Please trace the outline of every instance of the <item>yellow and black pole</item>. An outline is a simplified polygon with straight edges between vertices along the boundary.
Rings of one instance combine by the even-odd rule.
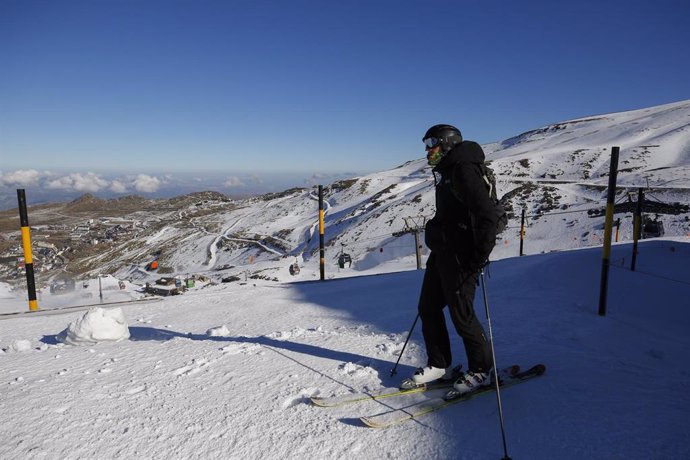
[[[324,237],[324,215],[323,192],[323,186],[319,184],[318,189],[319,211],[319,237],[320,259],[320,280],[325,280],[325,260]]]
[[[601,278],[599,306],[599,316],[606,316],[608,280],[610,261],[611,244],[615,199],[617,175],[617,170],[619,154],[619,146],[612,147],[607,199],[603,248],[603,254]]]
[[[17,189],[20,218],[21,230],[24,254],[29,306],[30,311],[38,311],[38,305],[36,295],[34,272],[32,257],[32,253],[30,233],[25,193],[25,189]]]

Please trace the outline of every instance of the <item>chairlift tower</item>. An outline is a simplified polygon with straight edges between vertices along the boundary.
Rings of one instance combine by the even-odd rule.
[[[408,217],[404,217],[405,226],[403,230],[398,232],[393,233],[393,236],[399,237],[410,233],[414,234],[415,242],[415,249],[417,265],[417,269],[421,269],[421,247],[419,235],[425,228],[427,220],[426,216],[412,216]]]

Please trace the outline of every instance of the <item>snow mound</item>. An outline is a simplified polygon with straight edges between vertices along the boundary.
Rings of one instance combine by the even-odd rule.
[[[218,327],[212,328],[207,330],[206,335],[210,337],[226,337],[230,336],[230,332],[226,325],[223,325]]]
[[[58,340],[66,344],[73,345],[91,344],[100,342],[113,341],[117,342],[128,339],[130,336],[128,325],[121,308],[116,308],[108,310],[97,307],[91,309],[82,317],[74,321],[63,331],[58,336]]]
[[[377,375],[377,371],[368,366],[363,365],[350,362],[348,362],[340,365],[338,368],[341,374],[349,376],[355,378],[363,378]]]
[[[25,340],[19,339],[21,340],[14,340],[10,345],[7,351],[19,352],[23,352],[31,350],[32,346],[30,340]]]

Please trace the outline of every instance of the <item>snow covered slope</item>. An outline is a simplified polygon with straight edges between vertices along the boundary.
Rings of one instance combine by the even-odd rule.
[[[129,325],[130,340],[73,346],[58,343],[56,336],[85,311],[51,315],[35,314],[0,320],[0,433],[0,458],[121,458],[410,459],[419,458],[476,459],[503,457],[495,397],[483,396],[383,432],[363,427],[357,418],[411,403],[407,398],[329,409],[310,406],[307,398],[392,387],[425,361],[419,326],[402,358],[397,378],[389,377],[415,315],[422,271],[403,272],[312,283],[273,283],[264,280],[218,285],[146,305],[133,304],[120,307]],[[598,316],[599,248],[506,259],[493,264],[488,288],[498,365],[546,363],[546,376],[502,392],[509,455],[519,459],[689,459],[690,439],[685,421],[690,410],[690,339],[687,333],[690,242],[658,241],[642,243],[636,273],[620,265],[633,251],[629,244],[614,246],[607,317]],[[456,363],[466,363],[461,342],[452,335]],[[484,318],[480,299],[477,314]]]
[[[546,178],[606,185],[609,170],[610,148],[618,145],[621,149],[619,164],[619,184],[631,186],[646,186],[649,178],[649,186],[666,186],[687,187],[690,167],[690,100],[651,108],[571,120],[530,131],[499,143],[488,145],[487,149],[495,167],[503,174],[540,179]]]

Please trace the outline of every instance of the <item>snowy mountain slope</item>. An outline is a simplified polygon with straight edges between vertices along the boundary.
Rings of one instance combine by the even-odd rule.
[[[690,162],[690,100],[646,109],[572,120],[544,127],[486,147],[495,167],[503,174],[520,175],[534,179],[547,178],[574,181],[588,180],[605,186],[609,168],[610,147],[618,145],[621,149],[619,165],[621,184],[643,186],[647,185],[646,181],[638,181],[642,177],[650,176],[650,184],[660,186],[670,179],[681,183],[675,175],[682,172],[686,174]]]
[[[164,216],[152,232],[136,256],[140,259],[157,248],[162,251],[161,265],[171,268],[176,274],[203,271],[218,272],[263,271],[262,261],[270,266],[282,268],[297,260],[302,264],[313,260],[313,256],[318,253],[318,198],[315,190],[295,189],[279,195],[274,194],[233,203],[231,207],[219,203],[215,212],[178,221],[171,216]],[[325,187],[325,214],[329,265],[334,264],[338,252],[344,249],[354,255],[363,265],[375,263],[362,260],[371,252],[384,247],[390,249],[375,260],[390,260],[402,255],[414,254],[414,245],[407,241],[402,244],[392,234],[404,228],[404,217],[433,214],[432,178],[421,162],[415,161],[390,171],[368,175],[348,181],[340,181]],[[130,276],[135,270],[122,261],[132,256],[132,251],[123,253],[119,275]],[[394,252],[396,245],[403,249]]]
[[[305,458],[482,459],[503,456],[495,397],[486,395],[385,431],[364,428],[357,419],[411,403],[408,399],[366,403],[328,410],[309,405],[307,397],[373,390],[395,385],[425,359],[418,325],[394,378],[388,373],[399,354],[415,314],[422,271],[405,271],[399,263],[395,273],[311,283],[273,283],[262,280],[213,286],[151,304],[122,306],[131,336],[129,340],[68,347],[54,338],[85,312],[0,318],[0,405],[1,458],[232,458],[301,459]],[[505,259],[492,265],[488,288],[498,364],[544,362],[548,368],[544,377],[502,392],[509,455],[514,458],[547,459],[682,459],[690,457],[690,438],[685,424],[690,405],[687,387],[690,382],[687,329],[690,243],[677,241],[643,241],[635,273],[620,265],[632,252],[631,244],[614,245],[607,317],[597,316],[600,248]],[[465,363],[461,342],[452,334],[456,363]],[[478,316],[484,320],[483,306],[478,295]],[[423,394],[415,402],[435,395]]]
[[[483,146],[497,175],[499,195],[506,194],[511,220],[491,256],[495,261],[520,253],[520,214],[524,208],[527,216],[524,250],[526,254],[600,245],[603,237],[603,217],[589,217],[587,210],[604,208],[611,147],[621,146],[618,182],[618,202],[627,200],[626,193],[648,185],[647,198],[655,201],[690,203],[690,100],[657,107],[570,120],[527,132],[502,142]],[[200,194],[171,200],[145,202],[128,215],[143,224],[134,238],[100,246],[73,265],[79,274],[109,273],[138,282],[150,281],[160,275],[142,270],[148,262],[158,257],[162,274],[185,275],[201,272],[216,280],[231,276],[291,279],[287,267],[296,261],[309,269],[295,280],[316,274],[318,261],[318,217],[316,189],[292,189],[236,202],[216,193]],[[434,213],[434,178],[423,157],[388,170],[325,185],[325,234],[328,277],[363,273],[402,258],[411,269],[416,268],[415,241],[411,232]],[[690,235],[689,216],[659,215],[669,236]],[[620,240],[632,239],[632,214],[621,214]],[[353,268],[339,271],[336,264],[341,251],[353,256]],[[42,208],[40,216],[32,216],[32,225],[48,212]],[[55,212],[70,215],[67,207]],[[108,209],[110,202],[98,206]],[[424,153],[420,142],[420,158]]]
[[[690,202],[690,181],[683,180],[690,171],[690,100],[653,108],[572,120],[529,132],[503,142],[486,146],[487,156],[498,175],[499,193],[508,193],[513,219],[494,252],[495,259],[516,255],[519,250],[519,212],[524,208],[529,216],[526,246],[528,252],[562,249],[601,244],[603,218],[589,218],[586,210],[604,206],[611,146],[620,145],[619,183],[626,186],[651,186],[651,199],[669,202]],[[331,266],[343,250],[354,257],[354,270],[365,270],[405,256],[414,267],[414,239],[410,233],[399,236],[401,231],[422,225],[434,212],[433,177],[423,158],[389,170],[325,186],[327,259]],[[253,263],[275,258],[279,251],[304,263],[312,262],[318,248],[316,202],[315,190],[300,190],[261,205],[265,211],[243,220],[235,229],[258,238],[279,237],[284,246],[271,253],[255,246],[219,255],[220,265],[241,265],[250,258]],[[690,230],[686,216],[661,216],[670,235],[686,235]],[[624,217],[620,237],[626,239],[632,236],[631,214]],[[254,208],[259,202],[255,199],[243,204]],[[621,190],[618,201],[626,198]],[[268,239],[267,245],[276,245]]]

